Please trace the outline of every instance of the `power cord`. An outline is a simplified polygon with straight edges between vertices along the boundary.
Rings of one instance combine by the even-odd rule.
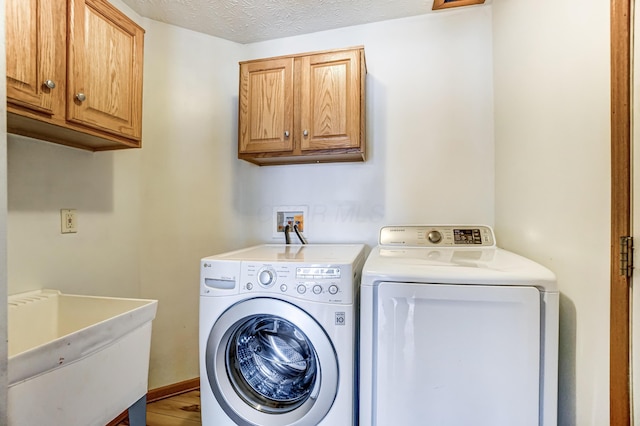
[[[290,225],[287,224],[284,229],[285,241],[286,244],[291,244],[289,232],[290,232]]]
[[[294,230],[299,239],[302,244],[307,244],[307,243],[306,239],[302,236],[298,228],[298,225],[296,224],[294,224]]]

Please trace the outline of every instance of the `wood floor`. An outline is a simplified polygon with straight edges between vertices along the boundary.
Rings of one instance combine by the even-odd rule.
[[[148,404],[146,413],[147,417],[147,426],[201,426],[200,407],[200,390],[192,391],[156,401]],[[118,424],[118,426],[128,426],[129,422],[126,420]]]

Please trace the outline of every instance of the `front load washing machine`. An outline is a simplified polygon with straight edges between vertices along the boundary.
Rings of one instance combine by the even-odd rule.
[[[532,261],[497,247],[492,229],[486,226],[391,226],[381,229],[378,247],[373,249],[364,266],[361,290],[360,411],[360,424],[365,426],[412,425],[464,426],[556,426],[557,420],[558,329],[559,297],[554,273]]]
[[[357,423],[356,383],[358,302],[357,294],[364,257],[364,245],[261,245],[228,253],[207,257],[201,260],[200,298],[200,368],[202,425],[208,426],[247,425],[264,426],[304,425],[349,426]]]

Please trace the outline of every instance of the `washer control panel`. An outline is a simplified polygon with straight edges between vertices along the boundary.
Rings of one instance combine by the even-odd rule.
[[[383,227],[380,232],[379,244],[385,246],[424,247],[464,247],[495,246],[495,237],[493,231],[489,226],[481,225],[474,226],[460,225],[426,225],[422,226],[414,225],[409,226],[391,226]]]
[[[295,299],[321,303],[344,304],[353,305],[357,300],[357,290],[360,284],[363,265],[365,261],[365,246],[361,244],[313,244],[307,245],[264,244],[202,258],[200,264],[200,295],[208,297],[225,297],[239,295],[250,297],[266,297],[281,298],[295,303]]]
[[[298,263],[280,262],[268,263],[244,261],[241,266],[240,275],[240,292],[267,293],[285,294],[297,298],[322,302],[339,303],[352,303],[354,299],[353,284],[353,279],[349,265],[302,265]]]

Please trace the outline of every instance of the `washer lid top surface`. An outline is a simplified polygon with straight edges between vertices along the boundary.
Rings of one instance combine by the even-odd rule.
[[[207,259],[272,262],[280,261],[306,263],[351,263],[359,257],[364,249],[364,245],[360,244],[317,244],[297,245],[275,244],[263,244],[239,250],[207,257]]]
[[[382,244],[372,250],[363,268],[362,274],[362,286],[373,286],[382,281],[445,284],[492,285],[519,286],[534,286],[543,291],[557,291],[556,276],[549,270],[540,264],[511,252],[496,247],[492,231],[480,231],[490,237],[486,241],[483,236],[482,243],[445,244],[441,246],[429,241],[429,232],[438,227],[420,226],[420,227],[386,227],[389,234],[389,228],[404,229],[397,234],[403,234],[406,229],[405,238],[397,238],[390,244]],[[413,244],[418,233],[417,228],[423,237],[418,244]],[[470,227],[447,227],[451,229],[490,228],[486,227]],[[383,237],[381,232],[381,242],[386,242]],[[401,241],[410,242],[405,245]]]

